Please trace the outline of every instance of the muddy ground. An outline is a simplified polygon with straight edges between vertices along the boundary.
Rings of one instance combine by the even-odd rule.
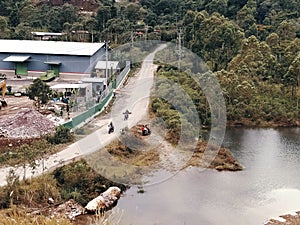
[[[298,215],[287,215],[279,216],[284,219],[285,219],[285,222],[281,222],[276,220],[271,219],[266,225],[299,225],[300,223],[300,212],[295,213]]]

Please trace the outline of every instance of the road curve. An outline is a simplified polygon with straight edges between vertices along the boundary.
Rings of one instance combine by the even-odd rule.
[[[135,77],[131,78],[126,86],[119,90],[117,90],[117,97],[110,117],[100,118],[93,121],[99,128],[99,129],[82,139],[70,145],[63,150],[38,161],[39,165],[33,170],[29,167],[26,168],[25,177],[29,178],[33,176],[37,176],[73,161],[75,159],[81,158],[104,147],[117,138],[119,134],[119,130],[126,126],[131,127],[143,119],[147,117],[150,92],[150,90],[153,84],[154,72],[156,67],[153,63],[154,56],[156,52],[166,47],[166,44],[159,46],[155,51],[151,53],[144,59],[140,70]],[[21,167],[4,167],[0,168],[0,186],[6,185],[6,177],[12,168],[21,179],[24,175],[24,168],[20,166]],[[112,135],[107,133],[107,126],[111,120],[115,126],[115,131]],[[123,120],[123,113],[128,108],[132,113],[127,121]]]

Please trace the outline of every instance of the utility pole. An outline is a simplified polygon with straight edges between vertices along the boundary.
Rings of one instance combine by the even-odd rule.
[[[134,35],[132,30],[131,32],[131,47],[133,47],[134,41]]]
[[[108,43],[109,42],[105,41],[105,51],[106,65],[105,74],[106,82],[107,88],[108,86]]]
[[[148,25],[146,25],[145,28],[145,40],[147,40],[148,30]]]
[[[178,43],[176,52],[178,56],[178,82],[180,82],[180,76],[181,64],[181,60],[183,55],[182,44],[182,31],[180,27],[179,30],[179,31],[177,35],[178,35]]]

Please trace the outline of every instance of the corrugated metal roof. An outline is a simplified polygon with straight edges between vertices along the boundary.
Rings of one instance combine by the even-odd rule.
[[[117,61],[107,61],[107,64],[106,61],[98,61],[95,67],[95,69],[106,69],[106,65],[108,69],[112,69],[111,68],[115,70],[120,68],[118,66],[119,62]]]
[[[55,65],[59,65],[62,63],[59,61],[47,61],[43,63],[45,63],[46,64]]]
[[[61,36],[66,34],[64,33],[59,33],[45,32],[30,32],[34,35],[39,36]]]
[[[82,82],[86,82],[91,83],[96,82],[97,83],[101,83],[106,81],[106,78],[92,77],[88,77],[86,78],[82,78]]]
[[[31,57],[29,56],[10,56],[4,59],[3,60],[3,61],[10,62],[23,62],[27,60],[27,59]]]
[[[77,84],[63,83],[59,83],[61,84],[57,84],[50,87],[52,89],[60,89],[71,88],[69,89],[78,88],[84,88],[89,86],[90,85],[92,84],[88,83],[83,83]]]
[[[0,52],[3,53],[19,53],[46,54],[69,55],[74,55],[91,56],[102,47],[106,44],[102,43],[94,43],[72,42],[46,41],[26,40],[5,40],[1,39],[0,42],[0,47],[1,45]]]

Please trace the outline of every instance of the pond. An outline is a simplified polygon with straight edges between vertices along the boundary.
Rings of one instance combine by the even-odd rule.
[[[264,224],[269,218],[275,218],[280,215],[300,210],[300,128],[264,129],[227,128],[223,146],[229,148],[245,169],[239,172],[218,172],[214,170],[204,170],[197,168],[189,168],[164,181],[143,187],[144,193],[138,193],[138,187],[131,187],[119,201],[117,206],[112,210],[121,214],[120,219],[122,225],[189,225],[255,225]]]

